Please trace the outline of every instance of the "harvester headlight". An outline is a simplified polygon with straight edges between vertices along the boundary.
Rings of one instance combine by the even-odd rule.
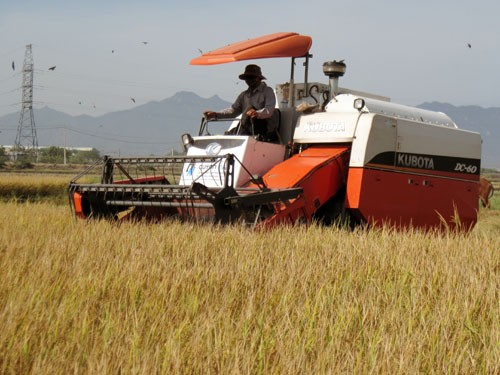
[[[364,99],[360,98],[358,98],[354,100],[354,108],[360,111],[364,108],[365,104],[365,103]]]
[[[181,136],[183,146],[185,151],[187,151],[194,143],[194,141],[190,134],[186,133]]]

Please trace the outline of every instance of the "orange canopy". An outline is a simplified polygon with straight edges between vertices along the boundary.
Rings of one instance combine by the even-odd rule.
[[[301,57],[306,55],[311,47],[312,41],[311,37],[289,32],[281,32],[263,36],[248,40],[234,43],[218,49],[211,51],[191,60],[190,65],[212,65],[238,61],[264,58],[287,57]]]

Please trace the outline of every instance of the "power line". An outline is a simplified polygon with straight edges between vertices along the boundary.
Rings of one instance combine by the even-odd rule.
[[[99,139],[112,141],[131,144],[149,144],[154,145],[152,144],[160,145],[168,143],[172,143],[170,142],[161,142],[147,141],[127,140],[123,140],[115,138],[93,134],[73,129],[69,128],[67,129],[72,132],[97,138]]]
[[[134,136],[121,136],[110,133],[106,133],[109,135],[104,135],[96,133],[92,133],[74,129],[70,127],[64,126],[52,126],[50,127],[37,127],[37,131],[56,130],[67,130],[67,131],[92,137],[97,138],[103,140],[133,144],[150,144],[152,145],[157,144],[157,145],[178,143],[180,140],[167,139],[161,142],[155,141],[145,141],[137,140],[137,138],[150,139],[150,138]],[[15,130],[15,128],[10,127],[3,127],[1,131],[8,131]],[[115,137],[131,138],[133,140],[126,140]]]
[[[55,103],[48,100],[40,100],[36,103],[49,104],[54,104],[59,107],[66,107],[73,110],[78,108],[87,113],[91,110],[96,110],[99,112],[107,112],[116,110],[116,106],[110,105],[109,100],[101,103],[103,90],[108,85],[110,90],[114,87],[125,87],[166,91],[170,90],[172,85],[158,84],[158,82],[148,82],[117,79],[110,78],[109,76],[100,76],[84,74],[77,74],[65,72],[58,69],[51,71],[43,69],[38,69],[33,67],[33,75],[38,83],[34,88],[36,92],[45,90],[52,95],[56,92],[65,96],[64,103],[60,102]],[[0,79],[0,83],[10,81],[20,75],[20,70],[11,76]],[[86,85],[75,85],[65,86],[68,81],[73,79],[83,81]],[[17,92],[19,88],[15,89],[7,89],[0,93],[3,96],[8,96]],[[107,95],[103,97],[120,97],[120,93],[125,90],[120,90],[120,92]],[[71,101],[71,97],[75,98],[75,105],[68,104],[67,101]],[[92,85],[100,87],[98,90],[92,90]],[[11,105],[2,104],[0,108],[10,107]],[[128,100],[130,95],[121,95]],[[83,101],[87,103],[92,102],[92,104],[82,105]],[[11,54],[11,52],[2,54],[6,56]]]
[[[19,72],[17,73],[16,73],[6,78],[0,80],[0,83],[2,83],[12,79],[16,78],[20,75],[22,74]]]
[[[13,49],[12,50],[1,53],[0,52],[0,57],[12,56],[13,53],[18,51],[22,50],[22,47],[18,47]]]
[[[95,76],[82,75],[80,74],[63,73],[55,71],[48,72],[48,71],[36,69],[35,72],[38,76],[46,77],[69,78],[86,81],[84,82],[89,83],[108,84],[118,86],[127,86],[131,87],[150,88],[163,89],[166,87],[163,85],[156,85],[151,83],[145,82],[132,81],[113,79]]]
[[[0,95],[4,95],[9,94],[13,92],[20,91],[20,88],[16,88],[14,89],[0,93]]]

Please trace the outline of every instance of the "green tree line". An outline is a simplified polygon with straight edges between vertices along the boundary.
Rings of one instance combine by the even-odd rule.
[[[102,159],[100,153],[97,149],[93,148],[92,150],[88,151],[66,149],[66,162],[73,164],[82,164],[91,163],[97,160]],[[57,164],[64,163],[65,155],[64,157],[65,152],[64,148],[53,146],[47,148],[41,149],[38,156],[38,161],[41,163],[52,163]]]
[[[88,151],[65,149],[60,147],[53,146],[41,149],[38,152],[37,162],[44,163],[59,164],[63,164],[64,162],[72,164],[86,164],[94,162],[97,160],[101,159],[100,152],[94,148]],[[9,156],[4,147],[0,147],[0,168],[5,167],[6,163],[10,161]],[[23,162],[24,158],[23,157],[13,163]]]

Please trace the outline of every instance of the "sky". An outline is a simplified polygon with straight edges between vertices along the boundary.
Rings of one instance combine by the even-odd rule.
[[[341,78],[340,86],[390,97],[393,102],[410,105],[434,101],[446,102],[455,105],[477,105],[483,107],[500,107],[500,3],[496,0],[425,0],[415,1],[393,0],[359,0],[355,1],[319,0],[254,0],[250,2],[218,1],[138,0],[85,0],[1,0],[0,5],[0,116],[20,111],[22,68],[27,44],[31,44],[34,63],[34,108],[48,107],[73,115],[87,114],[93,116],[132,108],[151,101],[162,101],[180,91],[190,91],[206,98],[216,95],[230,102],[246,87],[237,77],[248,63],[259,63],[270,87],[289,80],[290,60],[285,58],[249,61],[209,66],[192,66],[189,61],[200,54],[234,42],[282,31],[293,32],[311,36],[313,41],[309,81],[328,82],[322,71],[323,62],[343,59],[347,65],[346,75]],[[303,72],[298,71],[297,80]]]

